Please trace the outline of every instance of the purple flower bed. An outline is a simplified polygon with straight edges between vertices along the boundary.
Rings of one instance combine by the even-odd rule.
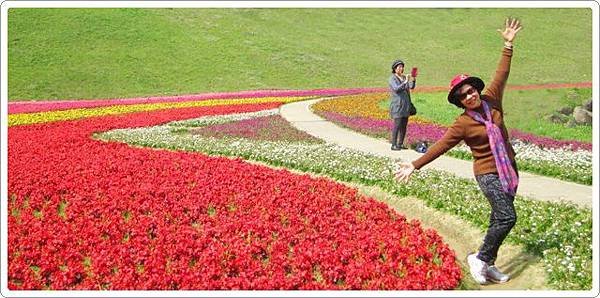
[[[324,112],[319,114],[330,121],[341,124],[341,125],[365,134],[380,137],[384,137],[389,138],[392,130],[393,124],[393,120],[383,120],[359,117],[349,117],[340,113],[330,112]],[[434,142],[442,137],[447,128],[436,124],[425,123],[409,122],[406,136],[405,143],[410,145],[420,141]]]
[[[391,133],[393,122],[392,120],[381,120],[354,116],[352,117],[333,112],[322,112],[318,114],[328,120],[367,135],[389,138]],[[525,142],[537,145],[543,148],[557,149],[562,148],[569,148],[572,150],[583,150],[592,151],[592,144],[578,141],[555,140],[551,138],[533,135],[529,133],[525,133],[513,128],[510,132],[512,139],[518,139]],[[441,138],[447,129],[447,127],[435,124],[427,124],[415,122],[409,122],[407,130],[407,134],[405,142],[408,146],[420,141],[434,142]]]
[[[592,151],[592,144],[578,141],[574,140],[557,140],[550,138],[541,136],[537,136],[529,133],[522,132],[516,129],[511,129],[510,133],[513,138],[521,140],[527,143],[535,144],[539,146],[544,148],[557,149],[562,148],[569,147],[573,150],[583,150]]]
[[[220,138],[228,136],[240,137],[257,140],[263,140],[272,141],[285,140],[297,142],[321,143],[321,140],[294,128],[284,119],[278,115],[269,116],[250,119],[192,129],[190,133],[206,136],[210,136]]]
[[[410,123],[410,121],[407,128],[407,133],[405,143],[412,145],[418,141],[425,141],[429,143],[432,143],[438,140],[443,136],[447,129],[446,127],[440,126],[436,124]]]
[[[142,104],[147,103],[179,102],[192,101],[197,101],[213,99],[246,98],[269,97],[318,96],[324,96],[345,95],[369,92],[377,92],[383,90],[382,88],[354,88],[350,89],[325,89],[303,90],[264,90],[233,92],[208,93],[193,95],[131,98],[123,99],[87,100],[55,101],[42,101],[30,102],[24,101],[8,103],[8,114],[40,112],[58,110],[62,110],[80,108],[87,108],[120,105]]]

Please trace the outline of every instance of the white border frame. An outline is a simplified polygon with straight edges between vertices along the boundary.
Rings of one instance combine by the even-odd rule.
[[[599,3],[595,1],[222,1],[95,1],[3,1],[1,5],[0,29],[1,33],[1,54],[0,91],[1,100],[0,113],[1,134],[0,149],[1,219],[0,292],[5,297],[137,297],[141,296],[158,297],[195,297],[199,296],[214,297],[230,296],[239,297],[257,296],[262,297],[295,297],[299,296],[314,297],[356,297],[360,296],[381,297],[415,296],[428,297],[444,296],[449,297],[462,297],[466,296],[487,297],[505,296],[510,297],[546,297],[553,296],[594,297],[600,295],[599,288],[598,221],[599,188],[598,179],[599,175],[598,154],[599,118],[593,124],[593,206],[592,210],[593,224],[593,282],[591,291],[525,291],[521,290],[485,291],[12,291],[8,289],[7,267],[7,193],[7,142],[8,122],[7,118],[8,102],[7,79],[8,71],[7,62],[8,8],[125,8],[132,7],[155,8],[338,8],[590,8],[592,12],[592,29],[593,41],[592,45],[593,65],[592,81],[593,99],[593,109],[597,118],[599,107],[599,49],[598,45],[599,29]]]

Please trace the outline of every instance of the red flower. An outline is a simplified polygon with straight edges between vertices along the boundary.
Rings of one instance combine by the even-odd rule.
[[[147,126],[205,115],[256,111],[278,107],[278,103],[269,104],[192,108],[92,118],[35,125],[10,127],[8,140],[9,192],[8,280],[10,289],[268,289],[453,289],[461,278],[454,254],[434,231],[423,231],[417,221],[408,222],[384,204],[358,194],[355,190],[327,179],[319,179],[247,163],[239,159],[209,157],[203,154],[131,147],[125,144],[104,142],[92,139],[92,134],[118,128]]]

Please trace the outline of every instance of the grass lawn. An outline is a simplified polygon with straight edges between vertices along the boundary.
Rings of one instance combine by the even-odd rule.
[[[505,17],[514,16],[523,20],[524,27],[515,44],[511,82],[518,85],[538,83],[592,81],[592,16],[590,8],[547,9],[533,8],[511,9],[374,9],[138,9],[10,8],[8,15],[8,100],[31,100],[117,98],[140,96],[189,94],[205,92],[279,88],[306,89],[332,87],[386,87],[390,62],[397,58],[405,59],[407,67],[420,66],[420,85],[446,86],[453,74],[466,71],[487,79],[498,60],[503,41],[496,30],[503,25]]]

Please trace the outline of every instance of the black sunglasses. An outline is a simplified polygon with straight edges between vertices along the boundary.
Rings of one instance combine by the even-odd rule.
[[[466,99],[467,96],[476,92],[478,90],[473,87],[471,87],[466,90],[466,91],[462,93],[456,92],[455,95],[456,98],[462,101],[462,100]]]

